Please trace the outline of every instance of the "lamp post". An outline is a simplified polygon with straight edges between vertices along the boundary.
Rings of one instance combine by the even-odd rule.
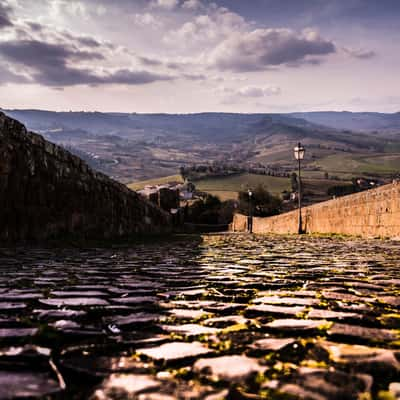
[[[294,155],[296,160],[298,160],[298,198],[299,220],[298,234],[303,234],[304,232],[302,224],[302,194],[301,173],[301,162],[304,158],[305,152],[305,148],[301,145],[300,141],[297,146],[294,149]]]
[[[248,221],[248,229],[249,233],[252,233],[253,229],[252,209],[252,196],[253,194],[251,190],[249,189],[248,188],[249,204]]]

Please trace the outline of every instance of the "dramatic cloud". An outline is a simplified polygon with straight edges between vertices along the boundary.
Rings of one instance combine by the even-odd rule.
[[[138,71],[127,69],[108,70],[104,69],[97,72],[93,69],[81,67],[76,67],[75,64],[84,61],[102,60],[104,58],[102,54],[98,52],[82,51],[70,48],[62,44],[53,44],[37,41],[24,41],[10,41],[0,43],[0,55],[13,62],[21,66],[26,68],[34,82],[47,86],[52,86],[56,87],[80,85],[119,84],[134,85],[138,85],[150,83],[157,81],[169,80],[173,79],[171,76],[143,71]]]
[[[134,102],[138,112],[153,111],[189,112],[202,110],[252,112],[261,104],[265,110],[292,107],[302,108],[314,106],[321,108],[321,100],[329,96],[339,108],[346,105],[349,98],[373,96],[382,100],[385,94],[395,96],[400,55],[395,46],[400,40],[398,26],[400,7],[399,0],[256,0],[38,0],[0,0],[0,85],[11,84],[0,91],[0,102],[17,107],[21,104],[39,107],[69,108],[68,102],[87,109],[129,109]],[[69,87],[67,96],[48,87],[55,89]],[[384,100],[389,110],[395,110],[396,105]],[[297,104],[300,92],[302,104]],[[219,84],[228,88],[219,90]],[[173,80],[173,85],[163,83]],[[359,85],[360,80],[369,85]]]
[[[5,3],[0,0],[0,29],[11,26],[13,25],[9,17],[9,13],[11,10]]]
[[[372,50],[359,49],[355,49],[349,48],[344,47],[343,50],[346,54],[354,58],[363,59],[370,59],[376,56],[376,52]]]
[[[335,45],[330,41],[323,39],[316,31],[306,30],[299,34],[289,29],[258,29],[253,31],[245,33],[233,35],[218,45],[211,54],[210,59],[210,63],[221,70],[230,70],[236,72],[245,72],[265,70],[274,66],[301,64],[310,62],[310,56],[322,56],[336,52]],[[313,62],[318,62],[315,58]]]

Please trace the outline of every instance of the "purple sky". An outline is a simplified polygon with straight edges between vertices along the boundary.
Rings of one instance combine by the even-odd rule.
[[[56,110],[88,110],[132,112],[173,112],[180,113],[210,111],[255,112],[274,112],[326,110],[374,111],[391,112],[400,111],[400,51],[400,0],[248,0],[107,0],[0,0],[0,108],[36,108]]]

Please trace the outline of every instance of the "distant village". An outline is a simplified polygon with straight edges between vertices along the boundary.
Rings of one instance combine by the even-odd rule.
[[[297,207],[298,199],[298,187],[297,174],[283,167],[267,166],[257,163],[239,166],[238,165],[223,163],[214,163],[205,165],[194,165],[180,168],[180,174],[184,182],[174,181],[166,183],[154,185],[146,185],[143,189],[138,191],[140,195],[157,205],[165,211],[174,215],[177,221],[183,221],[188,208],[197,201],[203,201],[209,194],[196,190],[195,182],[199,179],[224,177],[246,173],[282,177],[290,179],[291,183],[291,190],[282,192],[280,196],[282,202],[281,211],[288,211]],[[377,187],[388,182],[378,179],[353,178],[352,183],[334,184],[328,189],[324,200],[362,191]],[[322,200],[316,198],[306,192],[305,204],[309,205]],[[330,176],[325,172],[324,179],[340,180],[335,176]],[[233,200],[232,201],[237,207],[238,202]]]

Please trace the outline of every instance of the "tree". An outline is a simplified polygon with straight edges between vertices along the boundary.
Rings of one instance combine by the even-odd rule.
[[[218,224],[218,213],[221,202],[217,196],[207,195],[205,198],[199,199],[194,202],[188,209],[188,216],[187,221],[192,223],[203,224]]]
[[[187,174],[186,170],[184,166],[181,166],[179,170],[181,176],[183,181],[185,181],[188,175]]]
[[[196,187],[195,187],[194,183],[190,182],[188,182],[186,186],[187,187],[187,191],[191,193],[194,193],[196,191]]]
[[[298,188],[298,183],[297,174],[294,172],[293,172],[290,177],[291,179],[291,186],[292,192],[297,192]]]
[[[282,199],[285,200],[290,200],[290,193],[286,190],[284,190],[281,195]]]
[[[251,205],[249,203],[249,196],[247,191],[239,192],[239,211],[245,214],[249,214],[249,207],[251,206],[254,216],[264,217],[278,214],[280,212],[282,201],[279,197],[275,196],[268,192],[269,191],[259,184],[252,193],[251,201]]]
[[[337,197],[355,193],[359,191],[359,187],[353,184],[351,185],[336,185],[328,188],[327,193],[328,195],[333,196],[337,196]]]
[[[185,221],[190,223],[199,224],[206,224],[210,225],[217,224],[228,224],[232,222],[234,210],[235,210],[236,202],[232,200],[221,202],[219,198],[208,194],[208,195],[201,199],[196,200],[192,205],[187,208],[186,217]]]

